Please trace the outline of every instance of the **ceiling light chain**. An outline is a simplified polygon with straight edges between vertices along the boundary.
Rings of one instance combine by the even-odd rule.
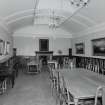
[[[57,24],[57,20],[55,15],[55,11],[53,10],[51,10],[51,14],[50,19],[49,28],[54,29],[56,29],[57,25],[55,24]]]
[[[33,24],[35,22],[35,18],[36,12],[38,6],[39,0],[34,0],[34,7],[33,20]]]

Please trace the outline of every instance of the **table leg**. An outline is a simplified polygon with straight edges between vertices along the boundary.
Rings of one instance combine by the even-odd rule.
[[[75,99],[74,100],[75,105],[78,105],[78,99],[77,98]]]
[[[28,64],[28,73],[30,70],[30,66]]]
[[[6,90],[7,88],[7,81],[6,78],[3,82],[3,88],[2,86],[3,90],[3,94]]]

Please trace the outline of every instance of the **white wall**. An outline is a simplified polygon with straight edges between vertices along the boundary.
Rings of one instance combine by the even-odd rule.
[[[13,34],[13,36],[17,36],[32,37],[54,37],[55,38],[60,37],[67,38],[71,38],[72,36],[68,31],[64,30],[61,28],[52,29],[47,26],[49,25],[36,25],[38,26],[34,25],[30,25],[32,26],[25,27],[18,30]]]
[[[17,48],[17,55],[34,55],[35,47],[34,39],[29,37],[14,37],[14,48]]]
[[[70,39],[72,36],[70,33],[60,28],[56,29],[51,29],[46,25],[36,25],[38,26],[32,25],[34,26],[30,26],[22,28],[18,30],[13,34],[14,38],[14,47],[18,48],[17,49],[17,54],[20,55],[26,55],[35,56],[35,51],[39,51],[39,39],[42,38],[48,38],[49,40],[49,49],[50,51],[54,51],[54,55],[57,55],[58,54],[58,50],[62,50],[63,52],[62,54],[66,55],[68,54],[68,50],[71,46],[71,41]]]
[[[71,39],[69,38],[56,38],[53,42],[53,49],[51,50],[53,50],[55,55],[58,55],[58,50],[62,50],[64,52],[61,54],[65,55],[68,55],[69,53],[69,48],[71,48]]]
[[[41,38],[45,38],[49,39],[49,49],[50,51],[54,51],[54,55],[57,55],[58,53],[59,48],[61,51],[62,49],[63,54],[62,52],[63,55],[68,55],[68,50],[71,46],[71,39],[69,38],[60,38],[46,37],[35,37],[37,38],[30,37],[18,36],[14,36],[14,47],[17,48],[17,55],[22,55],[31,56],[35,56],[35,51],[39,51],[39,39]]]
[[[91,40],[94,39],[101,38],[105,38],[105,29],[103,30],[97,31],[93,33],[90,33],[87,35],[84,34],[83,36],[76,37],[72,39],[72,46],[73,50],[72,51],[73,55],[80,56],[94,57],[97,58],[95,57],[100,58],[105,58],[105,57],[101,56],[93,56],[92,53],[93,53],[92,49],[92,45]],[[75,45],[77,43],[79,43],[82,42],[85,44],[85,54],[76,54]],[[93,31],[94,31],[94,30],[93,29]]]

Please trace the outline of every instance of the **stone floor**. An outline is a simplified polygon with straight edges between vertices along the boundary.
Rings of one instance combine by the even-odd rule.
[[[49,76],[48,72],[44,71],[42,73],[35,75],[28,75],[21,73],[19,75],[15,82],[15,84],[14,88],[7,90],[9,91],[2,95],[0,95],[0,105],[56,105],[55,99],[54,98],[51,94],[51,90]]]

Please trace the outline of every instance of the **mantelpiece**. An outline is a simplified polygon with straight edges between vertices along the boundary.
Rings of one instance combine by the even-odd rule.
[[[40,57],[43,56],[47,56],[48,60],[52,60],[53,52],[54,51],[37,51],[35,52],[36,54],[36,58],[38,61]]]

